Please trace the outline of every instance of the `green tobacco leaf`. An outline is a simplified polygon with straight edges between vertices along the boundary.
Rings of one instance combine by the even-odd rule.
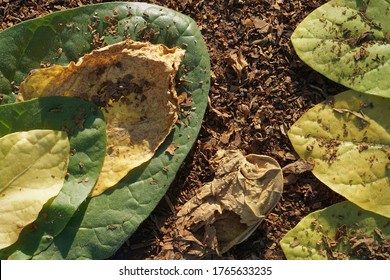
[[[390,1],[382,0],[370,1],[340,0],[332,0],[317,9],[307,16],[296,29],[291,38],[294,48],[301,59],[311,67],[330,79],[355,90],[389,98],[390,94],[390,82],[388,78],[390,74]]]
[[[186,50],[182,64],[176,77],[178,94],[187,94],[187,100],[193,103],[182,108],[181,125],[176,125],[164,143],[160,146],[152,160],[133,171],[118,184],[115,188],[85,202],[68,225],[49,248],[33,258],[50,259],[103,259],[113,254],[149,215],[163,196],[174,178],[181,164],[192,147],[200,129],[207,103],[210,84],[210,62],[206,46],[197,25],[191,18],[167,8],[143,3],[117,2],[81,7],[51,14],[47,16],[22,23],[0,33],[0,57],[4,58],[0,63],[0,70],[3,74],[3,82],[0,82],[0,89],[12,99],[14,95],[11,81],[18,85],[31,69],[39,68],[41,63],[46,63],[66,65],[105,43],[112,44],[127,38],[139,41],[150,41],[154,43],[163,43],[169,47],[178,46]]]
[[[69,149],[69,141],[65,132],[50,130],[33,130],[26,132],[18,132],[10,134],[0,138],[0,168],[1,172],[0,181],[0,248],[7,247],[15,242],[23,228],[35,220],[43,206],[49,199],[57,195],[60,191],[63,185],[68,165]]]
[[[312,173],[330,188],[345,197],[352,202],[367,210],[373,211],[390,218],[390,118],[390,99],[361,93],[350,90],[342,93],[314,107],[307,112],[290,128],[288,135],[297,153],[304,159],[312,159],[316,162]]]
[[[330,207],[311,213],[298,223],[298,225],[287,233],[280,242],[282,249],[287,259],[291,260],[302,259],[310,260],[317,259],[389,259],[390,237],[390,219],[362,209],[348,201],[347,201],[330,206]]]
[[[38,129],[48,129],[59,130],[67,132],[71,147],[67,151],[69,158],[68,174],[60,193],[51,201],[45,205],[38,218],[34,223],[34,232],[27,228],[23,231],[17,243],[0,251],[0,257],[5,258],[14,253],[13,258],[30,258],[33,254],[37,254],[48,247],[53,241],[54,237],[62,231],[80,205],[86,198],[92,189],[99,175],[103,162],[105,154],[106,138],[105,125],[102,114],[96,106],[80,99],[65,97],[43,97],[29,101],[4,105],[0,106],[0,137],[14,132]]]

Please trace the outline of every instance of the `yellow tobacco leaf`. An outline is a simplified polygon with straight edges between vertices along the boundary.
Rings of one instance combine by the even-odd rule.
[[[19,101],[41,96],[59,95],[77,97],[90,101],[102,108],[107,126],[107,151],[103,167],[97,183],[91,195],[96,196],[117,183],[134,168],[151,159],[157,149],[170,132],[178,117],[178,102],[175,89],[174,78],[185,51],[177,47],[169,50],[166,46],[128,40],[96,50],[84,56],[76,63],[71,62],[68,66],[54,66],[49,68],[34,70],[21,85],[18,97]]]
[[[290,128],[288,135],[295,150],[302,159],[314,161],[313,174],[330,188],[365,210],[371,211],[390,218],[390,121],[388,117],[390,112],[390,99],[358,92],[351,90],[347,90],[315,106],[309,110]]]
[[[31,131],[12,133],[0,138],[0,168],[1,172],[0,181],[0,249],[7,247],[17,241],[19,235],[23,228],[34,221],[37,217],[44,204],[51,198],[57,195],[62,188],[67,169],[70,145],[66,133],[60,131],[46,130],[31,130]]]

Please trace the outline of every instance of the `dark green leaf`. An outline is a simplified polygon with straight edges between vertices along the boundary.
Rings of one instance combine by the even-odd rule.
[[[60,64],[64,65],[101,46],[105,43],[112,44],[127,38],[140,41],[150,41],[154,43],[163,43],[169,47],[179,46],[187,50],[177,77],[177,93],[185,93],[192,98],[191,108],[183,108],[185,113],[182,117],[183,125],[177,125],[150,162],[141,166],[132,172],[113,189],[97,197],[86,201],[62,233],[56,237],[53,244],[45,251],[34,257],[42,259],[99,259],[106,258],[113,254],[136,229],[155,207],[168,188],[197,137],[207,105],[210,82],[210,62],[206,46],[197,25],[191,18],[167,8],[143,3],[117,2],[81,7],[51,14],[47,16],[22,23],[0,33],[0,57],[4,57],[5,61],[0,61],[0,71],[4,76],[0,90],[11,98],[14,94],[11,81],[18,85],[31,69],[39,68],[41,63]],[[171,144],[177,146],[173,156],[165,151]]]

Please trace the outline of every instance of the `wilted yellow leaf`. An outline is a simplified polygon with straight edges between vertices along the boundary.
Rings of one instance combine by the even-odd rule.
[[[220,150],[215,158],[216,172],[214,180],[200,188],[196,195],[186,203],[178,213],[177,226],[183,236],[188,236],[190,232],[195,238],[219,254],[226,252],[232,247],[248,238],[274,207],[281,196],[283,189],[283,177],[281,168],[275,160],[267,156],[252,154],[245,156],[238,150],[226,151]]]
[[[43,206],[49,199],[57,195],[62,187],[66,173],[70,146],[66,133],[60,131],[44,130],[30,130],[32,131],[12,133],[0,138],[0,168],[1,172],[0,181],[0,249],[7,247],[17,241],[19,235],[23,228],[35,220]]]
[[[41,96],[60,95],[78,97],[91,101],[102,108],[107,126],[107,151],[103,167],[97,183],[93,191],[92,196],[98,195],[121,180],[129,171],[152,158],[155,152],[170,132],[178,117],[178,102],[176,94],[174,78],[185,51],[177,47],[169,50],[166,46],[128,40],[96,50],[82,57],[76,64],[72,62],[67,66],[54,66],[49,68],[34,70],[21,85],[18,100],[24,100]]]

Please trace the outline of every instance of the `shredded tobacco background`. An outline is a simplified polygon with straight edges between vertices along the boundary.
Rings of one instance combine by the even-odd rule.
[[[197,23],[206,41],[211,59],[211,84],[209,105],[198,140],[185,161],[165,197],[151,215],[111,259],[177,259],[185,257],[185,244],[175,224],[177,211],[185,202],[191,198],[197,188],[213,179],[214,174],[210,166],[210,160],[218,149],[239,149],[246,153],[255,153],[267,155],[276,159],[282,167],[299,159],[289,141],[286,133],[291,125],[307,110],[332,95],[341,92],[344,88],[330,81],[313,70],[300,61],[295,53],[290,41],[290,36],[297,25],[313,10],[326,2],[325,0],[170,0],[152,0],[147,2],[168,7],[192,17]],[[310,172],[298,172],[289,174],[282,198],[272,212],[249,239],[233,248],[221,257],[207,254],[206,259],[285,259],[279,244],[280,239],[307,214],[335,203],[344,200],[318,181]],[[32,0],[24,1],[0,0],[0,26],[1,30],[23,21],[34,18],[56,11],[83,5],[109,1],[48,1]]]

